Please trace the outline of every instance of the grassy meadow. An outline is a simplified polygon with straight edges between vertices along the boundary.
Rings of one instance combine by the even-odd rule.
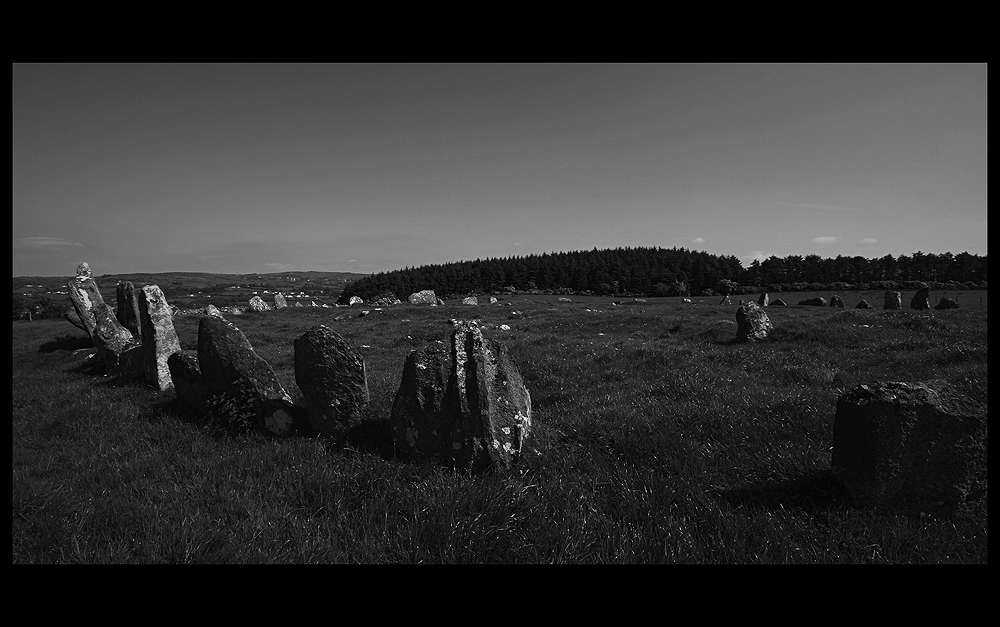
[[[718,305],[721,297],[627,299],[603,297],[508,296],[495,306],[387,307],[359,318],[359,308],[293,308],[231,317],[297,401],[293,340],[316,324],[326,324],[363,353],[372,398],[367,422],[345,449],[317,437],[277,438],[222,430],[179,407],[172,394],[107,380],[88,361],[89,337],[65,321],[13,322],[13,563],[987,563],[987,503],[952,519],[913,519],[856,510],[830,474],[836,397],[860,382],[947,380],[976,403],[987,404],[987,312],[984,293],[968,292],[957,310],[911,312],[907,293],[902,311],[882,312],[881,298],[842,294],[849,309],[807,307],[767,308],[775,330],[765,342],[735,344],[735,305]],[[452,318],[478,318],[485,335],[506,343],[531,393],[534,417],[528,449],[515,470],[473,475],[394,459],[387,422],[406,353],[428,341],[448,340]],[[195,349],[199,316],[177,316],[174,321],[183,349]],[[771,294],[793,304],[815,294]],[[878,309],[851,310],[861,296]]]

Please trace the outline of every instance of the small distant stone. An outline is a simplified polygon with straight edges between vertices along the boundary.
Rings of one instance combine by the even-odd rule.
[[[478,300],[476,296],[470,296],[472,297],[467,297],[462,300],[462,304],[472,306],[478,306]]]
[[[845,306],[844,302],[839,295],[832,295],[830,302],[830,307],[840,308],[844,308]]]
[[[874,307],[867,302],[867,301],[863,299],[856,305],[855,309],[874,309]]]
[[[827,302],[825,298],[821,297],[815,297],[813,298],[799,301],[798,305],[813,306],[819,306],[821,307],[826,306]]]
[[[935,309],[939,310],[952,309],[959,308],[959,305],[956,301],[949,297],[942,297],[939,302]]]

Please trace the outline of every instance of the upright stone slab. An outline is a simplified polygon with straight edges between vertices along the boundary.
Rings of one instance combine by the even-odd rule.
[[[987,489],[987,407],[956,395],[940,384],[878,382],[857,386],[838,398],[834,430],[834,445],[831,463],[834,476],[843,483],[857,506],[867,509],[882,509],[914,516],[924,513],[951,515],[984,496]]]
[[[408,298],[409,302],[414,305],[427,304],[433,306],[437,306],[437,296],[433,290],[420,290],[422,291],[412,293]]]
[[[369,401],[369,395],[364,361],[360,354],[339,335],[324,325],[316,325],[294,341],[295,379],[306,401],[306,408],[311,426],[318,432],[342,438],[354,427],[361,423]]]
[[[768,293],[764,292],[759,295],[758,304],[761,307],[767,307],[770,302]]]
[[[283,294],[279,293],[275,293],[274,298],[274,308],[278,309],[287,307],[287,303],[286,299]]]
[[[134,338],[141,343],[142,335],[141,325],[139,322],[139,303],[133,283],[129,281],[117,283],[116,289],[117,307],[116,315],[120,323],[131,332]]]
[[[916,310],[930,310],[929,293],[929,287],[924,286],[919,288],[915,295],[913,297],[910,302],[910,308]]]
[[[95,324],[95,330],[92,336],[98,355],[104,363],[108,375],[129,380],[141,378],[139,351],[140,344],[135,340],[130,332],[120,324],[109,306],[102,302],[93,309]]]
[[[143,352],[143,370],[145,381],[162,392],[172,389],[173,385],[168,360],[171,355],[181,350],[179,340],[172,321],[172,312],[161,289],[156,285],[147,285],[142,288],[138,295],[139,322],[141,329]]]
[[[830,307],[837,308],[844,308],[845,306],[844,302],[839,295],[833,295],[830,300]]]
[[[438,459],[452,464],[456,445],[452,441],[453,423],[444,412],[444,398],[449,386],[451,357],[450,352],[444,344],[430,344],[424,347],[412,350],[404,362],[402,377],[391,411],[391,422],[394,445],[397,455],[407,459],[428,460]]]
[[[87,276],[77,276],[67,284],[68,292],[74,308],[86,331],[93,337],[96,326],[96,322],[93,309],[105,303],[95,281],[89,274],[89,267]]]
[[[205,316],[199,322],[198,351],[198,362],[201,372],[201,381],[213,396],[224,395],[251,402],[255,409],[255,418],[258,428],[276,435],[288,435],[308,427],[308,421],[297,410],[268,363],[254,352],[252,345],[234,324],[217,317]]]
[[[900,291],[885,291],[883,309],[886,310],[897,310],[901,309],[902,303]]]
[[[737,333],[737,341],[761,340],[765,339],[769,333],[773,330],[773,326],[763,308],[752,302],[741,305],[736,311]]]

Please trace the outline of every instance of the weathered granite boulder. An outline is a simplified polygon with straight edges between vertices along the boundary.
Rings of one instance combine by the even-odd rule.
[[[205,385],[202,379],[196,351],[178,351],[169,356],[167,362],[174,390],[177,397],[183,404],[194,410],[200,410],[214,393]]]
[[[87,332],[87,329],[80,317],[75,308],[71,306],[64,313],[64,318],[72,324],[83,331]]]
[[[737,341],[760,340],[765,339],[769,333],[774,329],[767,315],[761,307],[755,303],[750,302],[742,305],[736,310],[737,334]]]
[[[249,300],[249,306],[250,310],[258,312],[268,311],[271,309],[269,305],[267,305],[260,296],[256,295]]]
[[[82,262],[78,267],[76,273],[76,278],[83,280],[83,279],[87,279],[92,278],[92,272],[90,267],[87,262]]]
[[[884,298],[883,310],[896,310],[901,309],[902,305],[901,295],[899,291],[885,291]]]
[[[420,290],[422,291],[412,293],[408,299],[410,303],[414,305],[427,304],[433,306],[437,306],[437,296],[433,290]]]
[[[781,299],[779,298],[773,301],[768,305],[771,307],[785,307],[789,306]]]
[[[393,405],[391,421],[395,448],[402,456],[421,460],[437,460],[447,465],[479,471],[494,467],[511,467],[519,458],[531,427],[531,408],[530,395],[506,347],[498,342],[484,338],[475,322],[460,321],[452,333],[450,351],[433,346],[412,351],[404,364],[403,377]]]
[[[120,324],[109,306],[103,301],[93,309],[95,328],[92,336],[98,355],[102,360],[109,375],[130,380],[141,378],[141,362],[140,343],[135,340],[130,332]]]
[[[470,296],[472,297],[467,297],[462,300],[462,305],[478,306],[478,299],[474,296]]]
[[[830,300],[830,307],[840,308],[844,308],[845,304],[839,295],[833,295]]]
[[[394,293],[390,291],[384,291],[371,300],[368,304],[374,307],[387,307],[402,304],[402,301],[396,297]]]
[[[143,374],[146,381],[161,391],[165,391],[173,387],[168,361],[169,356],[182,350],[173,323],[172,314],[161,289],[155,285],[146,285],[138,293],[138,321],[140,325],[143,351]]]
[[[815,297],[813,298],[799,301],[798,305],[817,306],[821,307],[826,305],[826,299],[822,297]]]
[[[214,304],[209,304],[204,308],[205,315],[218,317],[220,318],[224,318],[222,313]]]
[[[309,421],[315,431],[342,439],[354,427],[360,425],[369,402],[369,395],[365,365],[362,356],[339,335],[324,325],[316,325],[294,341],[295,380],[305,399]]]
[[[274,298],[274,309],[278,309],[287,307],[287,301],[282,293],[275,293]]]
[[[116,314],[119,322],[130,331],[135,339],[140,342],[142,341],[142,333],[141,326],[139,322],[139,302],[134,285],[129,281],[117,283],[116,290],[117,305]]]
[[[364,301],[358,296],[351,296],[349,300],[349,305],[351,306],[364,304]]]
[[[960,308],[959,305],[956,301],[949,297],[942,297],[939,302],[935,309],[939,310]]]
[[[866,301],[867,300],[862,299],[856,306],[855,308],[858,309],[876,309],[871,305]]]
[[[71,301],[86,331],[93,337],[96,326],[94,311],[95,307],[105,303],[94,279],[89,276],[78,276],[70,281],[67,286]]]
[[[950,516],[985,495],[987,488],[987,407],[952,393],[942,384],[878,382],[857,386],[838,398],[834,430],[834,445],[831,463],[833,473],[844,485],[857,506],[867,509],[884,509],[915,516],[925,513]]]
[[[912,298],[910,302],[910,308],[916,310],[930,310],[929,295],[929,287],[924,286],[919,288],[915,295]]]
[[[492,295],[489,299],[489,303],[492,304],[496,304],[498,303],[498,299],[496,297],[492,297]]]
[[[770,301],[768,294],[764,292],[760,294],[757,304],[761,307],[766,307],[769,305]]]
[[[214,397],[221,395],[253,408],[255,425],[261,430],[278,435],[295,433],[308,428],[304,413],[297,410],[268,363],[255,353],[251,344],[237,327],[228,321],[212,316],[205,316],[199,322],[198,349],[198,362],[201,373],[201,381]]]

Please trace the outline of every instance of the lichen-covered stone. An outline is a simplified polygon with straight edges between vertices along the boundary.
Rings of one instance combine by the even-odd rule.
[[[287,301],[283,294],[279,293],[275,293],[274,298],[274,308],[278,309],[287,307]]]
[[[831,463],[833,473],[844,485],[857,506],[867,509],[884,509],[913,516],[923,513],[951,515],[985,495],[987,486],[987,442],[986,407],[955,394],[942,384],[878,382],[857,386],[838,398],[834,430],[834,445]]]
[[[408,298],[409,302],[414,305],[427,304],[433,306],[437,306],[437,296],[433,290],[420,290],[422,291],[412,293]]]
[[[901,309],[902,305],[901,295],[900,292],[890,290],[885,292],[884,297],[883,310],[896,310]]]
[[[306,409],[312,428],[318,432],[342,439],[353,428],[361,424],[369,401],[369,395],[365,365],[362,356],[339,335],[324,325],[316,325],[294,341],[294,365],[296,382],[306,400]]]
[[[462,300],[462,305],[478,306],[478,298],[473,296],[471,297],[467,297]]]
[[[401,383],[395,397],[391,412],[392,433],[396,451],[401,457],[427,460],[436,459],[450,459],[452,454],[450,438],[452,426],[443,412],[444,399],[449,380],[450,353],[443,344],[433,344],[411,351],[404,363]]]
[[[141,378],[141,372],[134,371],[132,367],[138,363],[135,358],[138,354],[132,351],[140,346],[129,331],[120,324],[109,306],[103,301],[93,309],[95,328],[92,336],[98,355],[104,363],[108,374],[130,380],[136,378]]]
[[[736,311],[737,333],[737,341],[758,340],[764,340],[773,329],[773,327],[768,316],[760,306],[752,302],[748,302],[740,306]]]
[[[358,296],[355,295],[350,297],[348,303],[351,306],[359,305],[364,304],[364,302],[362,298]]]
[[[105,303],[94,279],[88,276],[84,277],[78,276],[70,281],[67,285],[70,298],[74,308],[85,329],[93,339],[96,323],[93,309]]]
[[[141,332],[143,351],[143,371],[146,382],[164,392],[173,387],[170,370],[167,362],[171,355],[182,349],[172,320],[172,312],[161,289],[156,285],[146,285],[137,293],[138,315]]]
[[[256,295],[249,300],[249,308],[253,311],[261,312],[265,311],[269,311],[271,308],[260,296]]]

